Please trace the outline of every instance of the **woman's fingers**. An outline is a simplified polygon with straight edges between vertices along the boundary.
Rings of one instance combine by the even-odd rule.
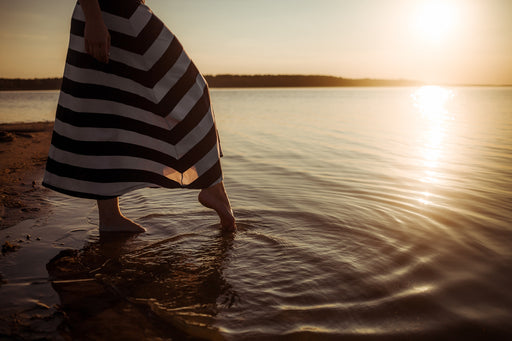
[[[90,42],[86,39],[84,39],[85,50],[87,54],[93,55],[92,50]]]
[[[107,56],[107,45],[105,44],[98,44],[100,45],[96,45],[95,48],[96,53],[95,54],[95,58],[101,62],[105,63],[108,61]]]
[[[93,43],[86,41],[85,44],[85,48],[86,52],[94,58],[101,62],[106,63],[108,62],[109,58],[109,56],[110,44],[103,44]]]
[[[85,48],[86,52],[99,61],[105,63],[107,63],[109,59],[110,43],[110,35],[107,29],[104,25],[87,25],[87,22],[84,37]]]
[[[108,37],[106,49],[106,61],[104,62],[108,63],[110,57],[110,53],[111,39],[110,34],[108,34]]]

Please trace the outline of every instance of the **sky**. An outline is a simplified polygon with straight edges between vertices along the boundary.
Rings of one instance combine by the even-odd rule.
[[[225,0],[146,0],[146,4],[178,37],[203,74],[304,74],[329,75],[350,78],[408,79],[440,84],[512,84],[512,0]],[[0,0],[0,78],[21,78],[62,77],[68,40],[70,17],[76,1],[70,0]]]

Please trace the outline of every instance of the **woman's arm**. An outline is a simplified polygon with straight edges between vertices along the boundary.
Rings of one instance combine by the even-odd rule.
[[[110,35],[101,15],[100,7],[97,0],[78,0],[81,6],[85,16],[85,29],[84,34],[85,48],[86,52],[101,62],[107,63],[109,58],[110,42]]]

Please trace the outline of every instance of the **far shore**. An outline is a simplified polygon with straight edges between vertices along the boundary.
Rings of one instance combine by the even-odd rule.
[[[223,75],[206,75],[205,78],[211,88],[247,88],[288,87],[371,87],[394,86],[416,86],[425,85],[425,83],[413,80],[395,79],[354,79],[322,75],[234,75],[227,74]],[[59,90],[62,82],[62,78],[11,79],[5,78],[0,78],[0,91],[17,90]]]
[[[323,75],[242,75],[222,74],[220,75],[207,75],[205,76],[210,88],[289,88],[322,87],[403,87],[433,85],[444,86],[483,87],[510,87],[512,84],[445,84],[429,83],[415,80],[399,79],[373,79],[369,78],[355,79]],[[62,78],[36,78],[32,79],[12,78],[0,78],[0,91],[44,90],[57,90],[61,88]]]

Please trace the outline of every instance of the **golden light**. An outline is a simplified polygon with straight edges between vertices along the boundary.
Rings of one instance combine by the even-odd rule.
[[[457,6],[451,1],[446,0],[442,1],[430,0],[431,1],[426,1],[418,8],[417,13],[413,18],[415,26],[416,26],[422,36],[426,39],[432,42],[439,42],[445,38],[453,34],[454,30],[458,23],[459,12]]]
[[[422,129],[419,133],[419,155],[422,162],[421,172],[418,179],[427,186],[420,193],[419,202],[425,205],[431,204],[431,195],[429,186],[438,182],[443,159],[445,138],[448,133],[449,122],[453,119],[451,114],[448,109],[449,102],[454,96],[453,91],[447,88],[436,86],[425,86],[416,90],[411,96],[419,114],[421,115]]]
[[[454,95],[452,90],[438,86],[423,86],[413,93],[412,97],[414,101],[414,106],[418,109],[422,116],[432,121],[439,123],[444,119],[448,113],[446,106],[448,101],[452,99]]]

